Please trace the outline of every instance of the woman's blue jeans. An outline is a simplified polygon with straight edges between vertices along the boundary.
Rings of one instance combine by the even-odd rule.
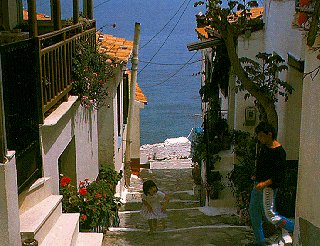
[[[276,191],[270,188],[265,188],[262,192],[254,188],[251,193],[250,203],[249,210],[251,222],[255,238],[255,243],[258,245],[265,245],[265,241],[262,224],[263,220],[263,217],[266,217],[268,221],[275,225],[285,229],[290,232],[293,232],[294,228],[294,222],[278,214],[275,210],[275,203]]]

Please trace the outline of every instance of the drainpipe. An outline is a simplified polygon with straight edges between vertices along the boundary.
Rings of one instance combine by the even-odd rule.
[[[138,51],[140,39],[140,23],[135,23],[134,39],[133,46],[132,66],[130,90],[129,104],[128,113],[127,128],[126,141],[125,162],[124,161],[125,169],[125,185],[128,187],[130,184],[130,176],[131,152],[131,137],[132,123],[133,115],[132,115],[135,98],[135,93],[137,77],[138,61]]]

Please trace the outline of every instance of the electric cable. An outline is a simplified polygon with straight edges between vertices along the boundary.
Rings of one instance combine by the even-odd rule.
[[[111,1],[113,0],[107,0],[105,1],[104,1],[100,3],[95,6],[94,5],[94,9],[102,5]]]
[[[188,65],[190,65],[189,63],[198,52],[198,51],[194,53],[188,61],[184,64],[173,74],[166,79],[156,84],[148,86],[144,86],[140,85],[140,86],[142,89],[145,88],[149,88],[158,86],[163,84],[170,80],[172,78],[176,76],[182,69]]]
[[[179,18],[172,30],[171,30],[169,34],[166,38],[162,44],[158,49],[155,54],[154,54],[146,65],[139,71],[138,75],[148,66],[153,59],[159,52],[165,44],[166,42],[169,38],[177,26],[180,21],[182,17],[186,11],[189,4],[192,0],[189,0],[185,8]]]
[[[169,66],[178,66],[185,65],[185,63],[163,63],[151,62],[147,61],[139,60],[139,62],[144,63],[149,63],[153,65]],[[187,65],[193,64],[199,62],[203,60],[201,59],[197,60],[196,60],[189,63]]]
[[[187,0],[184,0],[184,1],[180,6],[176,12],[174,14],[169,20],[155,35],[148,41],[139,48],[140,51],[142,49],[147,45],[157,36],[162,32],[165,28],[173,19],[178,13]]]

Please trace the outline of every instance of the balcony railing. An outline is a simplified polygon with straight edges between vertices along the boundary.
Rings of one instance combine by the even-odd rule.
[[[41,84],[42,106],[42,117],[60,101],[66,99],[72,87],[72,61],[73,55],[76,49],[76,45],[80,42],[86,42],[87,45],[94,47],[96,43],[96,35],[95,22],[93,21],[84,29],[81,23],[67,27],[60,30],[56,31],[36,37],[38,48],[39,46],[39,61],[38,59],[39,67],[39,79]]]

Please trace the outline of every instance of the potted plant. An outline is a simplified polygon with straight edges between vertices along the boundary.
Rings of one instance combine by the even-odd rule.
[[[223,177],[219,171],[215,170],[210,170],[207,175],[207,179],[209,187],[209,195],[211,199],[218,199],[222,190],[225,188],[224,184],[222,183],[222,179]]]
[[[71,179],[63,175],[60,180],[60,194],[63,195],[62,206],[62,211],[65,213],[80,213],[80,231],[91,231],[102,232],[111,225],[118,224],[118,213],[118,207],[121,205],[120,198],[114,197],[116,181],[120,179],[120,175],[116,172],[105,178],[100,178],[95,181],[91,182],[87,179],[80,182],[78,187],[71,185]]]

